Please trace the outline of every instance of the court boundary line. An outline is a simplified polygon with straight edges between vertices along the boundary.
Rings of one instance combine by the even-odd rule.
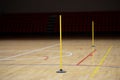
[[[19,50],[12,50],[14,49],[10,50],[9,49],[7,50],[0,50],[0,54],[2,52],[9,52],[16,51],[20,52],[27,51],[32,51],[29,49],[25,49],[21,50],[23,49]]]
[[[22,67],[22,65],[31,66],[42,66],[40,65],[45,66],[56,66],[60,64],[0,64],[1,65],[15,65],[15,66],[19,65],[17,66],[21,65]],[[105,65],[101,65],[103,66],[97,65],[86,65],[82,64],[84,65],[80,65],[78,66],[89,67],[87,66],[92,67],[96,67],[100,66],[98,67],[111,68],[120,68],[119,64],[118,66],[108,65],[109,66]],[[79,67],[74,64],[62,64],[65,66],[73,66],[76,67],[74,66]]]
[[[49,46],[38,49],[32,50],[28,52],[25,52],[25,53],[12,56],[6,58],[0,59],[0,61],[9,59],[17,57],[22,56],[29,54],[31,54],[35,52],[41,51],[49,48],[54,47],[60,44],[55,44],[50,46]]]
[[[99,64],[101,66],[96,66],[94,70],[91,74],[90,76],[92,79],[99,70],[102,65],[109,54],[113,46],[110,46],[107,50],[103,57],[102,56],[102,60],[101,58]]]
[[[76,65],[78,66],[79,65],[87,59],[88,57],[94,55],[92,54],[96,52],[96,49],[93,49],[95,50],[89,53],[89,54],[79,61]]]
[[[26,58],[14,59],[5,59],[1,61],[7,61],[20,60],[43,60],[41,59],[45,60],[49,58],[48,57],[52,59],[59,58],[59,56],[55,56],[55,57],[45,55],[43,56],[42,56],[38,58]],[[63,57],[70,56],[74,55],[71,53],[73,52],[66,52],[65,54],[67,55],[63,55]]]

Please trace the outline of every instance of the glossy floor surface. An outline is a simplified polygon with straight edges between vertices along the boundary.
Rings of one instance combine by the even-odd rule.
[[[68,71],[65,73],[55,73],[60,69],[59,64],[59,38],[39,38],[35,39],[31,38],[27,39],[16,39],[12,38],[8,39],[1,39],[0,42],[0,80],[120,80],[120,38],[109,38],[103,37],[105,38],[99,38],[99,37],[95,39],[95,47],[91,47],[91,40],[89,37],[85,38],[81,37],[80,38],[76,38],[72,37],[74,38],[63,38],[63,53],[62,57],[63,59],[62,63],[63,67],[62,66],[63,70]]]

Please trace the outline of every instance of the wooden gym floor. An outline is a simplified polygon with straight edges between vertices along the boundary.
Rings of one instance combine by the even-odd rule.
[[[59,38],[48,38],[26,39],[16,39],[12,38],[6,39],[0,39],[0,80],[120,80],[120,38],[111,38],[113,37],[107,38],[105,37],[101,38],[97,37],[95,40],[95,46],[94,51],[91,45],[91,41],[90,37],[83,38],[82,36],[79,38],[63,38],[63,70],[68,71],[65,73],[57,73],[55,72],[59,70]]]

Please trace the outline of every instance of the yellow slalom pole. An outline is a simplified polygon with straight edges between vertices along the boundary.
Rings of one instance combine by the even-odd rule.
[[[94,34],[94,21],[92,21],[92,50],[93,52],[95,48],[93,47],[95,47]],[[95,63],[94,59],[95,57],[93,53],[92,60],[93,65]]]
[[[62,15],[59,15],[59,20],[60,32],[60,69],[62,69]]]
[[[60,66],[59,64],[60,70],[56,72],[58,73],[65,73],[67,72],[62,69],[63,68],[62,59],[62,15],[59,15],[59,21],[60,33]]]
[[[94,47],[95,46],[94,37],[94,21],[92,21],[92,46]]]
[[[92,62],[94,66],[95,63],[95,55],[93,53],[92,58]],[[92,51],[96,50],[94,49],[96,48],[92,47]]]

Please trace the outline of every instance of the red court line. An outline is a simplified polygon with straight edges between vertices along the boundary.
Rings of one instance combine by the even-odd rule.
[[[92,54],[96,52],[96,49],[90,53],[85,57],[76,64],[77,66],[81,64],[79,63],[81,63],[88,58],[88,57],[94,55]]]
[[[83,50],[83,48],[80,48],[80,50]]]
[[[47,60],[48,58],[48,56],[43,56],[45,57],[44,60]]]

